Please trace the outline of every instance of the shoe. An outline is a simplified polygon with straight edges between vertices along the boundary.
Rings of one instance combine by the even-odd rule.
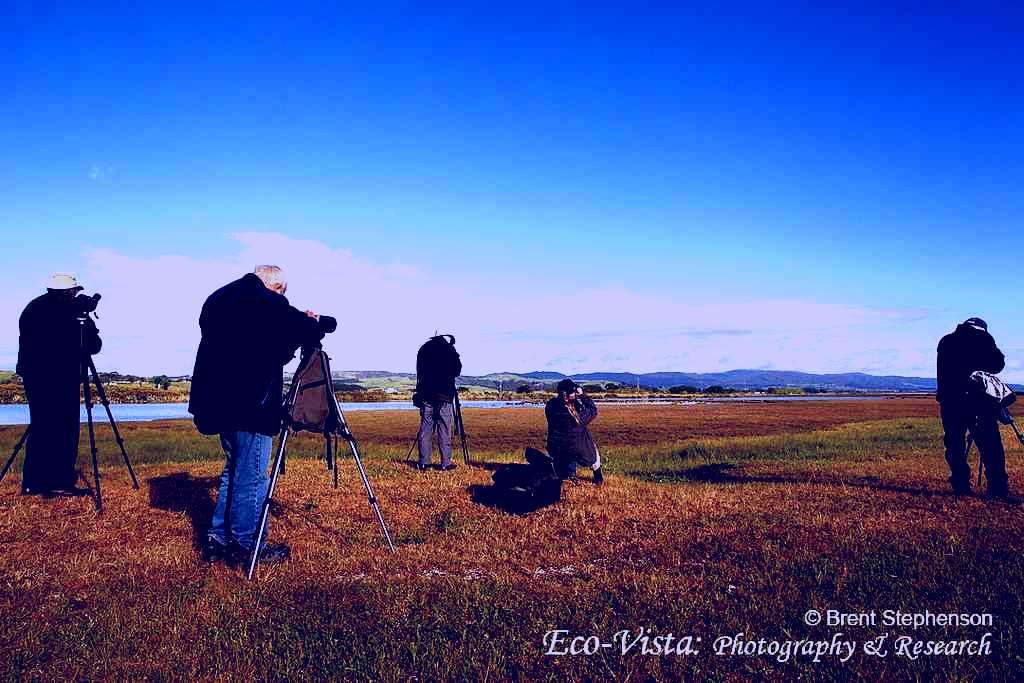
[[[987,490],[987,497],[1000,500],[1010,500],[1010,495],[1007,486],[989,486]]]
[[[427,471],[430,467],[430,465],[428,464],[417,463],[414,468],[419,471]]]
[[[449,464],[441,465],[439,470],[444,471],[450,471],[456,469],[457,465],[453,463],[447,463]]]
[[[52,492],[51,489],[45,489],[33,487],[29,487],[23,486],[21,490],[21,495],[26,496],[51,496]]]
[[[268,543],[264,544],[259,554],[258,563],[262,565],[272,565],[279,564],[290,558],[290,547],[283,543]],[[240,546],[235,546],[236,549],[235,554],[236,563],[242,566],[246,566],[250,560],[251,554],[251,550],[241,548]]]
[[[49,491],[50,495],[56,496],[73,497],[92,496],[92,490],[85,488],[81,488],[74,486],[68,487],[58,487]]]
[[[229,546],[218,539],[208,536],[205,544],[202,550],[202,561],[207,563],[222,562],[229,562],[231,558],[231,550]]]
[[[601,468],[599,468],[593,471],[593,485],[602,485],[604,481],[603,474]]]
[[[955,481],[950,478],[950,482],[954,496],[966,496],[971,495],[972,491],[971,485],[969,481],[965,482]]]

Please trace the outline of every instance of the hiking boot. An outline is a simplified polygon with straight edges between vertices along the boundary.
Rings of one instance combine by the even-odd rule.
[[[592,479],[594,485],[599,485],[603,484],[604,480],[602,469],[599,467],[598,469],[594,470],[593,475],[593,481]]]
[[[51,489],[48,493],[53,496],[74,497],[92,496],[92,491],[86,488],[82,488],[75,486],[70,486],[68,487],[58,487]]]
[[[259,557],[256,561],[262,564],[280,564],[292,556],[292,549],[283,543],[265,543],[262,550],[259,551]],[[246,550],[244,555],[243,562],[248,562],[251,551]]]
[[[21,490],[21,495],[26,496],[48,496],[53,494],[50,488],[44,488],[23,486]]]
[[[987,489],[987,496],[994,499],[1005,500],[1009,500],[1010,496],[1007,485],[994,485],[990,483]]]
[[[952,490],[955,496],[964,496],[971,495],[972,491],[971,485],[969,481],[959,481],[950,479]]]
[[[419,471],[427,471],[430,467],[430,465],[428,464],[417,463],[414,468]]]
[[[219,562],[230,562],[232,553],[228,545],[220,540],[211,536],[208,536],[202,550],[201,558],[203,562],[210,563]]]
[[[450,471],[456,469],[457,465],[453,463],[449,463],[440,466],[440,470],[443,471]]]

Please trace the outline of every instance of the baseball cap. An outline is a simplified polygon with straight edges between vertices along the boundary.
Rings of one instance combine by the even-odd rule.
[[[51,277],[46,289],[57,290],[79,290],[84,289],[78,282],[76,278],[73,274],[63,273],[54,273]]]

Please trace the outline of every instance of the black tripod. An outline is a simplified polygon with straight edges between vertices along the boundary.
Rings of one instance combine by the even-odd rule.
[[[463,452],[464,462],[467,466],[471,464],[471,458],[462,415],[461,404],[459,397],[458,389],[456,388],[453,401],[453,432],[458,435]],[[413,441],[407,454],[406,462],[412,462],[412,453],[416,448],[422,432],[418,431],[416,436]],[[433,423],[433,430],[436,438],[438,428],[438,422],[435,416]]]
[[[123,460],[135,490],[139,490],[139,484],[127,454],[125,444],[111,410],[107,396],[91,355],[85,352],[85,323],[87,319],[84,314],[78,317],[79,327],[79,344],[81,359],[79,365],[80,376],[79,381],[82,388],[84,404],[86,408],[89,439],[94,482],[94,499],[97,513],[102,513],[101,477],[98,465],[98,453],[95,438],[90,373],[101,403],[104,407]],[[28,437],[31,427],[31,423],[22,435],[0,473],[0,482],[6,475]]]
[[[1024,435],[1009,412],[1006,408],[1001,408],[998,418],[999,423],[1010,425],[1018,441],[1024,446]],[[984,467],[984,461],[981,455],[981,450],[979,446],[979,461],[977,486],[981,486]],[[969,432],[967,438],[966,455],[969,459],[969,454],[974,441],[973,434]]]
[[[298,369],[294,375],[284,405],[285,421],[279,434],[277,451],[271,466],[271,476],[266,496],[263,503],[254,548],[248,563],[247,578],[251,580],[254,576],[259,554],[266,532],[271,502],[279,476],[283,471],[287,443],[295,425],[292,420],[292,411],[300,385],[300,373],[310,362],[319,362],[323,379],[313,384],[322,386],[330,404],[331,412],[336,415],[336,424],[328,424],[323,433],[325,440],[325,456],[328,467],[332,470],[334,488],[338,487],[338,477],[336,443],[339,436],[348,442],[361,479],[367,493],[369,503],[374,511],[381,527],[385,540],[392,553],[396,550],[361,460],[356,439],[351,433],[336,397],[326,354],[318,348],[308,353],[304,350]]]

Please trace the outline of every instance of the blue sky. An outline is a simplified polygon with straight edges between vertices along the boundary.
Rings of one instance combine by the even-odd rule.
[[[360,334],[334,341],[337,367],[410,369],[417,342],[439,327],[459,332],[468,370],[711,370],[749,367],[932,374],[935,339],[969,314],[984,316],[1013,363],[1006,376],[1024,380],[1024,324],[1018,311],[1017,257],[1024,211],[1024,96],[1021,88],[1023,11],[1010,3],[924,6],[865,3],[827,10],[814,3],[728,6],[638,5],[581,8],[577,3],[492,7],[379,4],[372,10],[327,4],[133,7],[93,2],[75,9],[25,1],[7,9],[0,60],[0,230],[6,235],[0,365],[13,366],[16,315],[53,270],[75,270],[90,288],[104,286],[105,367],[142,372],[188,371],[204,288],[251,267],[247,260],[291,258],[298,270],[289,292],[295,304],[357,312],[347,323]],[[315,268],[300,259],[303,244],[323,257]]]

